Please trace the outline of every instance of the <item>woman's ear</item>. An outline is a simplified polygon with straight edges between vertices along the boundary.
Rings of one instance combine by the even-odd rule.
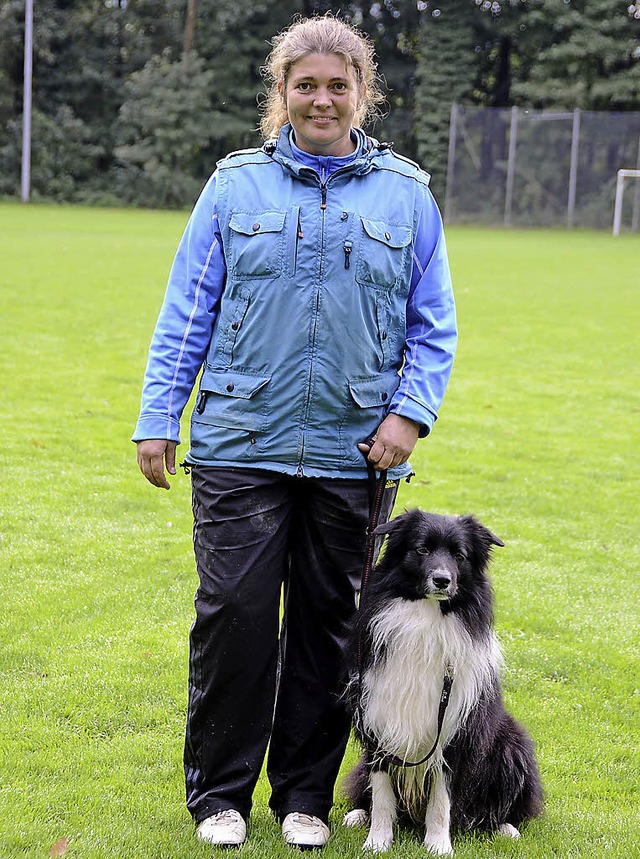
[[[359,94],[358,103],[358,108],[361,107],[365,99],[367,88],[366,82],[363,81],[361,85]]]
[[[286,109],[286,87],[283,80],[277,81],[277,87],[282,103]]]

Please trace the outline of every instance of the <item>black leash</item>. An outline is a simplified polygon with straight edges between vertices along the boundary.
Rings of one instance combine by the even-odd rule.
[[[379,523],[380,513],[386,485],[387,469],[381,469],[377,478],[376,471],[373,465],[368,459],[368,451],[363,453],[367,469],[369,501],[369,523],[367,529],[367,538],[361,582],[359,601],[359,607],[362,608],[364,599],[373,565],[375,550],[375,530]],[[360,689],[362,684],[362,668],[361,635],[357,637],[357,664]],[[373,443],[373,439],[369,439],[366,443],[370,448]]]
[[[363,733],[368,749],[372,752],[374,764],[385,763],[396,767],[407,768],[417,767],[429,761],[436,752],[440,738],[445,714],[449,702],[453,679],[451,669],[447,668],[444,675],[443,684],[438,713],[436,738],[431,749],[424,757],[417,761],[408,761],[381,749],[376,739],[369,734]]]
[[[361,633],[357,639],[358,699],[357,717],[365,745],[372,755],[374,764],[384,763],[401,768],[417,767],[425,763],[435,754],[440,738],[447,707],[449,703],[453,680],[452,668],[446,667],[438,711],[436,739],[430,751],[418,761],[410,762],[381,749],[377,739],[364,730],[364,725],[361,702],[363,671],[361,641]],[[368,459],[368,450],[364,455],[367,468],[369,491],[369,504],[370,518],[367,533],[367,542],[360,591],[360,608],[362,608],[372,569],[375,550],[375,530],[378,526],[383,497],[386,486],[387,470],[381,469],[377,478],[374,466]],[[367,445],[371,446],[374,440],[368,440]]]

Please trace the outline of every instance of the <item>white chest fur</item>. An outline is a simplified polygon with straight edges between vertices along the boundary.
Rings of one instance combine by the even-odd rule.
[[[445,714],[437,753],[433,761],[441,760],[441,751],[464,723],[470,711],[477,702],[483,688],[495,681],[500,667],[500,650],[496,637],[489,628],[479,640],[471,636],[454,612],[443,615],[437,602],[429,599],[414,601],[398,599],[389,602],[374,618],[371,625],[374,662],[364,675],[362,689],[362,715],[365,730],[377,740],[383,750],[406,760],[417,760],[428,752],[436,741],[439,702],[442,693],[445,670],[450,669],[454,677],[449,702]]]

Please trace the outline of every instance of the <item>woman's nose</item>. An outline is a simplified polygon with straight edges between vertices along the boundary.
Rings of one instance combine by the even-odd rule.
[[[328,91],[323,89],[317,89],[314,100],[314,105],[319,107],[324,106],[331,106],[331,100],[330,95]]]

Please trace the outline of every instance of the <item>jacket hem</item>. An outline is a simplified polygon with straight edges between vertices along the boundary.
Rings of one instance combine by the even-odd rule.
[[[367,479],[368,475],[364,459],[362,466],[336,469],[302,463],[302,465],[268,461],[245,462],[217,460],[207,460],[193,457],[189,451],[185,458],[186,465],[225,468],[237,468],[259,469],[293,476],[336,479]],[[388,470],[387,478],[391,480],[403,479],[414,473],[409,461],[401,465]]]

